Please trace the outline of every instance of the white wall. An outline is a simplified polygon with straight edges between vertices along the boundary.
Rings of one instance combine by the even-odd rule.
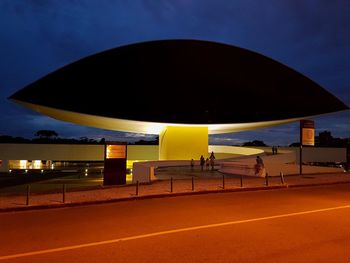
[[[335,148],[313,147],[303,147],[302,154],[303,152],[303,162],[346,162],[346,148]],[[299,147],[278,147],[278,153],[280,154],[281,153],[285,154],[286,153],[295,152],[295,159],[299,164]],[[271,153],[271,147],[256,147],[256,148],[264,150],[266,152]]]
[[[346,162],[346,148],[325,148],[307,147],[303,147],[302,152],[302,158],[303,162]],[[296,154],[296,158],[298,164],[299,162],[299,148],[297,148]]]
[[[104,145],[68,144],[0,144],[0,159],[2,163],[0,167],[0,171],[8,171],[8,160],[47,160],[70,161],[104,161]],[[128,145],[127,152],[127,160],[158,160],[158,145]]]
[[[104,145],[79,145],[57,144],[0,144],[0,159],[3,160],[5,159],[10,160],[49,160],[82,161],[86,160],[97,161],[104,159]]]

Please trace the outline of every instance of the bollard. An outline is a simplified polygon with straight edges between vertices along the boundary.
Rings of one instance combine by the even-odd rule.
[[[173,177],[171,177],[170,184],[170,191],[172,194],[173,190]]]
[[[136,196],[140,195],[139,194],[139,182],[137,179],[136,186]]]
[[[267,172],[265,177],[266,185],[267,187],[269,185],[269,181],[268,174]]]
[[[63,184],[62,187],[62,203],[65,203],[65,199],[66,189],[66,184]]]
[[[30,205],[30,199],[29,201],[30,197],[30,184],[28,184],[27,187],[26,204],[27,206]]]
[[[225,189],[225,176],[223,173],[222,180],[222,188]]]
[[[283,172],[280,172],[280,176],[281,182],[283,185],[285,184]]]

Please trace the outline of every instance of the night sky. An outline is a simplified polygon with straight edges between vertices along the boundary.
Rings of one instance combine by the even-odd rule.
[[[350,105],[350,0],[272,0],[268,1],[250,0],[173,0],[119,0],[0,0],[0,134],[33,138],[36,131],[43,129],[55,130],[60,137],[71,138],[87,137],[97,139],[132,141],[143,139],[152,139],[153,136],[108,131],[80,126],[58,121],[23,108],[7,99],[12,94],[26,85],[61,67],[86,56],[112,48],[131,43],[160,39],[188,38],[221,42],[245,48],[263,54],[291,67],[317,82],[348,105]],[[262,140],[271,145],[287,145],[298,140],[298,131],[299,123],[272,128],[210,137],[210,143],[237,144],[256,139]],[[317,132],[327,130],[337,137],[350,137],[350,111],[315,118]],[[318,103],[316,99],[309,103]]]

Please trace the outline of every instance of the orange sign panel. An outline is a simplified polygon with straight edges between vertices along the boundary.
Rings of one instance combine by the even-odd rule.
[[[126,145],[107,145],[106,150],[106,159],[125,159],[126,157]]]
[[[314,146],[314,131],[315,125],[313,120],[301,120],[300,122],[300,126],[301,144],[304,145],[310,146]]]
[[[305,145],[314,146],[314,129],[312,128],[302,128],[302,145]]]

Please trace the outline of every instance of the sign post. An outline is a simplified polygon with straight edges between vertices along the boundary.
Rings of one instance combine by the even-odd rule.
[[[103,185],[121,185],[126,184],[126,171],[127,149],[127,144],[118,142],[110,143],[112,142],[106,142],[105,146],[104,161],[104,180]]]
[[[300,120],[300,140],[299,159],[299,172],[301,176],[302,174],[302,151],[303,145],[308,146],[314,146],[314,130],[315,124],[314,126],[314,121],[310,120]]]

